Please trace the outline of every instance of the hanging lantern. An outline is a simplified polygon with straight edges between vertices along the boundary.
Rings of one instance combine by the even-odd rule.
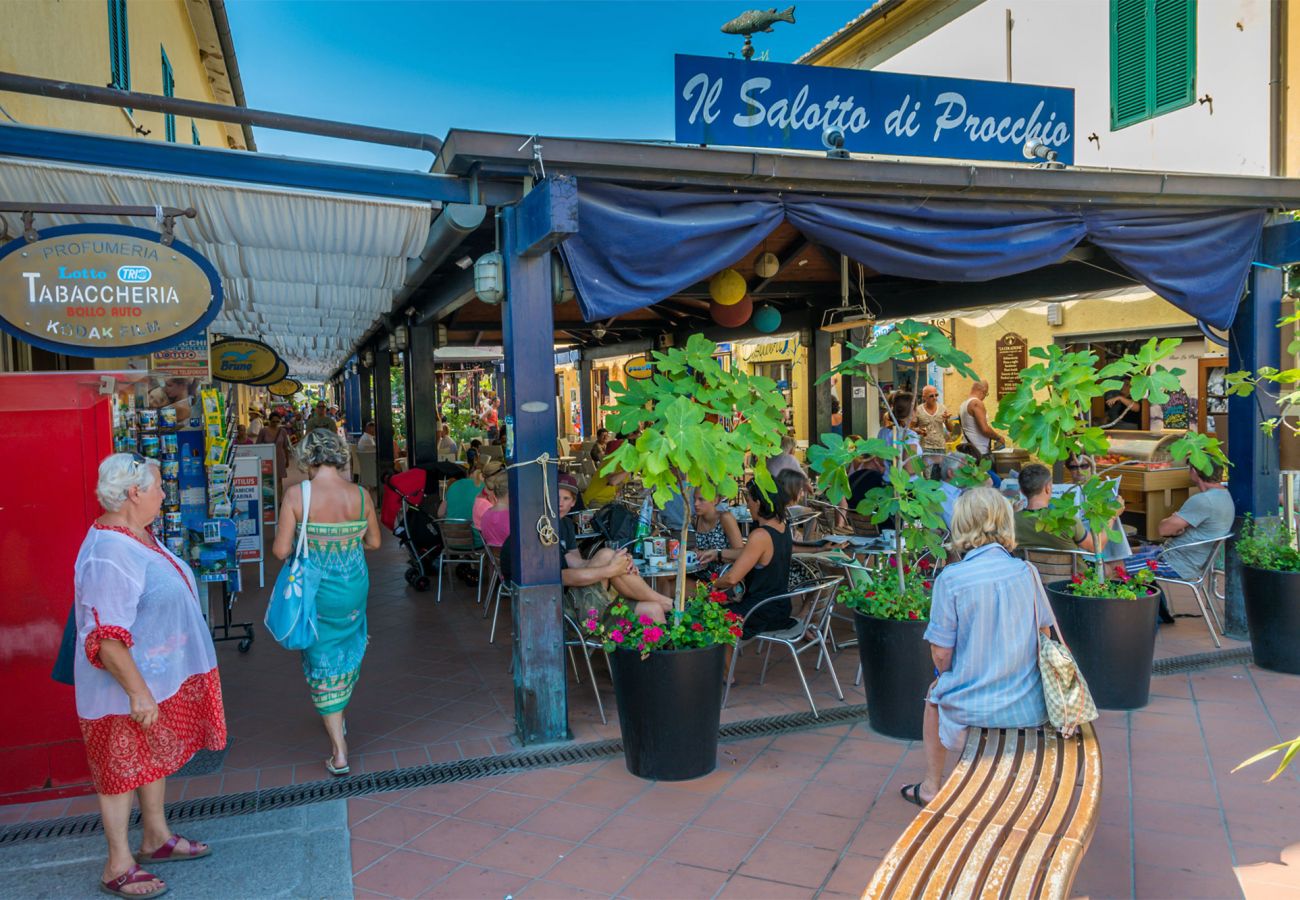
[[[726,269],[717,273],[709,282],[709,293],[715,303],[724,306],[731,306],[740,302],[748,290],[748,286],[743,276],[733,269]]]
[[[724,327],[735,328],[748,322],[753,312],[753,301],[748,297],[744,297],[741,301],[730,305],[723,305],[716,303],[710,304],[710,315],[716,323]]]
[[[775,306],[765,304],[754,313],[752,321],[755,329],[760,332],[767,334],[773,333],[780,327],[782,320],[780,312]]]
[[[768,252],[764,252],[757,257],[755,264],[755,271],[758,276],[762,278],[770,278],[776,275],[780,267],[780,262],[778,257],[774,253]]]

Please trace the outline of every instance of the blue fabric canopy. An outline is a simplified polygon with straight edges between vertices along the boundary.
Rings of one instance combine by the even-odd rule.
[[[973,282],[1013,275],[1057,262],[1084,239],[1108,252],[1132,277],[1197,319],[1220,329],[1230,326],[1261,236],[1266,210],[1115,207],[1005,203],[955,199],[851,198],[790,194],[641,188],[591,181],[579,181],[579,233],[561,245],[587,322],[609,318],[662,301],[737,262],[786,220],[811,239],[885,275],[940,281]]]

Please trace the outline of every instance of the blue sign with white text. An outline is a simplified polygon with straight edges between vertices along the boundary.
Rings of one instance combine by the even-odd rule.
[[[856,153],[1025,162],[1024,147],[1037,140],[1056,152],[1059,163],[1074,163],[1074,90],[1066,88],[859,70],[679,55],[675,57],[675,138],[678,143],[814,150],[828,149],[841,134],[843,149]]]

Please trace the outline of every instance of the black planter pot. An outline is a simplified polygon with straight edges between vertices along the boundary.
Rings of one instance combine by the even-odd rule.
[[[928,622],[883,619],[856,612],[854,618],[867,701],[869,722],[874,730],[886,736],[911,740],[922,740],[925,694],[934,677],[930,649],[923,637]]]
[[[1157,624],[1157,611],[1162,595],[1160,591],[1134,600],[1082,597],[1067,593],[1068,581],[1058,581],[1045,586],[1062,636],[1072,653],[1087,683],[1097,708],[1124,710],[1142,708],[1148,703]]]
[[[678,781],[701,777],[715,770],[722,700],[725,646],[718,646],[678,651],[657,651],[642,660],[638,651],[619,649],[610,655],[626,765],[631,773],[642,778],[665,781]]]
[[[1242,565],[1245,610],[1254,661],[1260,668],[1291,674],[1300,674],[1300,573],[1260,569]]]

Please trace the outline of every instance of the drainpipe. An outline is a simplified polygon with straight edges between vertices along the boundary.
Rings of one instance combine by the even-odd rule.
[[[231,32],[226,12],[224,0],[209,0],[209,5],[213,18],[234,101],[237,106],[243,107],[247,106]],[[257,151],[251,124],[244,122],[241,126],[247,149],[251,151]]]
[[[1269,83],[1270,175],[1277,177],[1285,174],[1286,164],[1287,124],[1286,119],[1285,90],[1287,42],[1285,32],[1287,25],[1287,13],[1283,0],[1270,0],[1270,79]]]

